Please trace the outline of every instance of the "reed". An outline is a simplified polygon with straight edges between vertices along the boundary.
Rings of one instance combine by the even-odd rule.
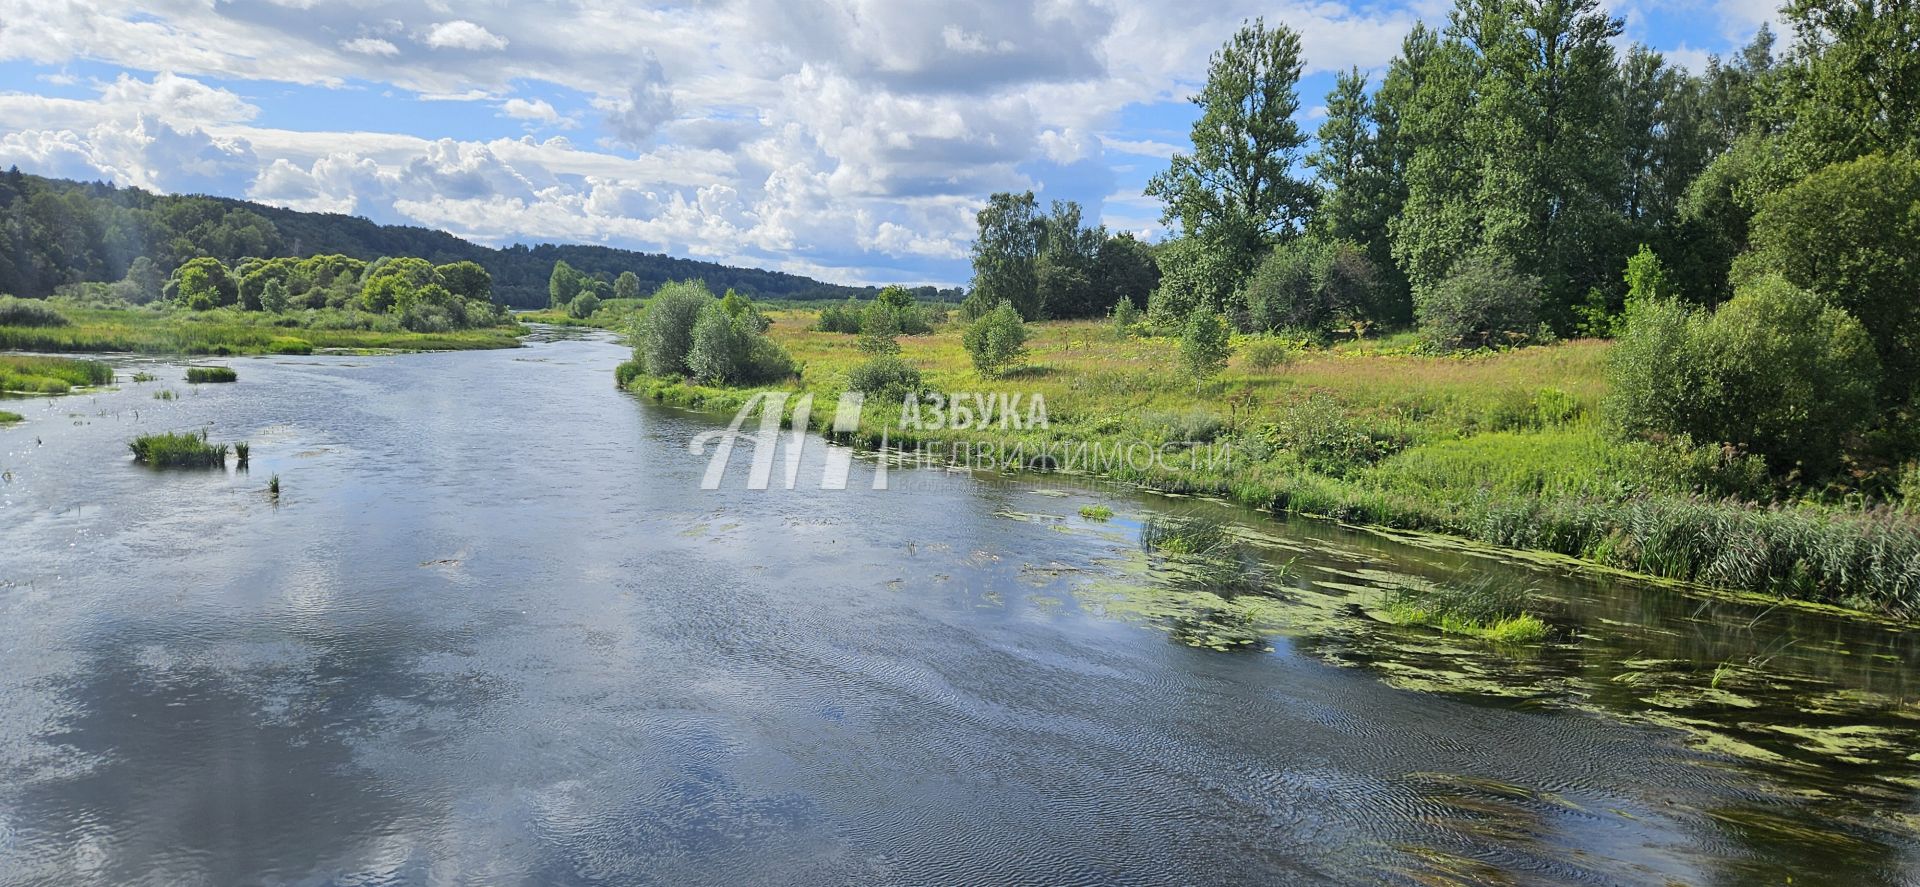
[[[186,380],[190,383],[228,383],[237,381],[237,372],[229,367],[212,366],[214,367],[189,367],[186,372]]]
[[[209,467],[223,466],[229,447],[224,444],[215,445],[208,442],[205,430],[197,433],[166,433],[139,436],[128,444],[137,462],[158,468]]]

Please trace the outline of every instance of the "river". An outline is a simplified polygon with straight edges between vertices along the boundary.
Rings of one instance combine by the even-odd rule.
[[[1685,592],[1536,560],[1049,477],[892,469],[888,491],[871,490],[872,460],[855,460],[848,490],[820,490],[811,460],[795,489],[747,489],[748,447],[718,490],[700,489],[709,461],[688,443],[721,420],[640,402],[610,382],[624,351],[602,336],[546,334],[512,351],[237,359],[238,384],[186,386],[177,363],[123,359],[118,390],[7,404],[29,417],[0,436],[0,884],[916,884],[1301,883],[1894,884],[1920,877],[1920,737],[1915,634],[1897,626]],[[1503,649],[1380,621],[1377,590],[1397,577],[1491,573],[1531,583],[1555,636],[1541,648]],[[1168,513],[1227,521],[1248,566],[1272,571],[1258,608],[1222,610],[1193,570],[1141,550],[1141,522]],[[192,429],[253,445],[249,471],[152,471],[133,464],[125,445],[137,432]],[[1112,506],[1110,521],[1080,516],[1088,504]]]

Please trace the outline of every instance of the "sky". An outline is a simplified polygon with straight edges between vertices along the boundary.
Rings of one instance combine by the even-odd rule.
[[[1258,15],[1302,33],[1301,124],[1316,129],[1335,73],[1355,66],[1378,77],[1415,21],[1443,23],[1449,2],[1170,0],[741,0],[521,2],[498,0],[167,0],[142,3],[0,0],[0,164],[47,176],[107,181],[169,193],[205,193],[441,229],[481,243],[596,243],[861,284],[964,284],[975,213],[991,192],[1033,190],[1041,200],[1074,199],[1110,228],[1161,237],[1160,204],[1142,194],[1145,181],[1185,147],[1208,57],[1245,19]],[[1746,42],[1760,23],[1776,18],[1772,0],[1626,0],[1609,8],[1627,23],[1621,45],[1644,42],[1693,70]]]

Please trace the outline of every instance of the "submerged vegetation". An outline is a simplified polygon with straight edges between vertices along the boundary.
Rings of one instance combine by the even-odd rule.
[[[112,367],[96,361],[46,357],[0,355],[0,391],[42,394],[64,394],[76,387],[89,387],[110,384],[113,379]]]
[[[229,367],[217,366],[209,367],[187,367],[185,380],[190,383],[225,383],[236,382],[238,377],[237,371]]]
[[[1387,592],[1383,607],[1386,613],[1398,623],[1436,628],[1444,633],[1475,637],[1499,643],[1534,643],[1547,638],[1548,628],[1542,620],[1527,611],[1529,592],[1523,586],[1490,576],[1475,579],[1432,585],[1397,584]]]
[[[210,444],[204,430],[197,433],[168,433],[145,435],[135,438],[129,445],[136,462],[158,468],[223,466],[229,449],[225,444]]]

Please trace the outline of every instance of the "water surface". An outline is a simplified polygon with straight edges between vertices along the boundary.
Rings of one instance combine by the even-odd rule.
[[[687,443],[716,420],[645,404],[611,387],[621,348],[594,337],[546,339],[514,352],[238,359],[239,384],[186,386],[177,365],[125,362],[161,378],[96,394],[10,403],[30,420],[0,433],[0,884],[1638,883],[1901,883],[1917,876],[1915,635],[1872,623],[1688,594],[1428,540],[1409,540],[1055,479],[893,471],[891,491],[865,490],[872,463],[856,462],[851,490],[819,491],[818,440],[796,490],[746,490],[746,449],[722,490],[698,489],[707,464]],[[1556,639],[1539,650],[1500,650],[1379,621],[1379,588],[1405,575],[1439,579],[1491,571],[1533,583]],[[1258,585],[1223,587],[1204,568],[1140,551],[1140,523],[1166,513],[1230,520]],[[130,463],[125,444],[136,432],[206,428],[213,440],[252,442],[250,471],[154,472]],[[1092,502],[1115,508],[1110,522],[1078,516]]]

